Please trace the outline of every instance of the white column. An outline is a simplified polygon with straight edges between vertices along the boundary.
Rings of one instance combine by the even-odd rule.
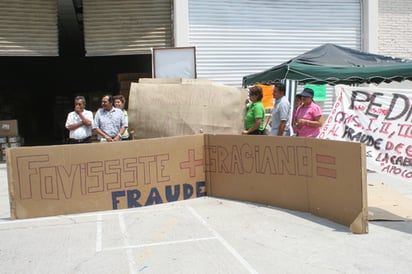
[[[188,0],[173,0],[174,14],[174,47],[185,47],[189,46],[189,15]]]
[[[368,52],[378,54],[378,35],[379,13],[379,0],[362,0],[362,9],[363,15],[362,13],[363,18],[362,22],[363,32],[363,41],[362,50]]]

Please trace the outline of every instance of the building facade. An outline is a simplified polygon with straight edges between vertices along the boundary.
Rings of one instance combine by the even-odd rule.
[[[79,94],[94,98],[100,94],[119,92],[118,75],[124,73],[151,74],[151,52],[153,48],[184,47],[196,47],[196,65],[197,77],[241,88],[242,77],[275,66],[324,43],[332,43],[369,52],[412,59],[410,35],[412,31],[411,16],[412,2],[405,0],[340,0],[336,1],[322,0],[225,0],[57,0],[15,0],[0,2],[0,59],[2,63],[0,85],[0,120],[18,118],[25,138],[54,136],[48,131],[63,123],[66,112],[70,110],[73,96]],[[331,109],[334,99],[330,95],[322,105],[326,113]],[[51,110],[37,107],[38,100],[55,107]],[[54,143],[48,140],[43,143]]]
[[[379,0],[378,15],[379,13],[377,36],[378,46],[377,50],[380,54],[404,58],[412,59],[412,41],[410,38],[412,35],[412,2],[407,0],[388,0],[390,1]]]

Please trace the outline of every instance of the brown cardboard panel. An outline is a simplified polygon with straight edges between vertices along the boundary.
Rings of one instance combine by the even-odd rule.
[[[51,146],[9,148],[7,156],[7,164],[12,218],[24,218],[86,212],[134,207],[163,203],[206,195],[205,178],[203,167],[203,153],[204,135],[132,141],[125,142]]]
[[[368,198],[369,214],[368,219],[372,221],[375,220],[398,221],[412,221],[412,200],[406,197],[400,193],[388,186],[381,184],[377,184],[375,185],[368,185]]]
[[[243,122],[245,103],[245,99],[247,95],[246,90],[213,83],[205,80],[191,79],[164,79],[142,79],[137,83],[131,83],[128,112],[129,118],[129,128],[135,129],[136,133],[136,138],[156,138],[160,137],[188,135],[203,133],[208,134],[240,134],[243,128]]]
[[[0,123],[0,137],[14,136],[18,136],[18,124],[17,120],[1,120]]]
[[[216,85],[214,82],[208,79],[201,79],[181,78],[147,78],[140,77],[138,83],[151,84],[197,84]],[[221,86],[223,85],[218,84]]]
[[[364,233],[368,232],[367,215],[366,184],[364,153],[365,148],[362,144],[305,138],[261,136],[244,136],[208,135],[206,142],[206,160],[205,167],[208,184],[208,194],[213,196],[272,205],[290,209],[310,212],[314,214],[337,222],[349,226],[354,233]]]
[[[11,217],[16,218],[24,218],[125,208],[162,203],[208,195],[244,201],[254,202],[308,212],[348,226],[355,233],[364,233],[368,231],[367,215],[365,149],[364,144],[335,141],[288,137],[225,135],[195,135],[110,143],[99,143],[72,145],[9,148],[7,155],[8,178],[11,204]]]

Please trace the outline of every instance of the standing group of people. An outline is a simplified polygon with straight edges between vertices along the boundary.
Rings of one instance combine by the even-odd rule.
[[[125,140],[129,140],[130,136],[128,130],[128,116],[127,112],[124,108],[125,104],[125,99],[123,95],[104,95],[101,99],[101,108],[99,108],[93,119],[93,114],[90,110],[86,110],[86,100],[84,96],[76,96],[74,100],[74,110],[68,114],[65,125],[69,132],[69,138],[68,143],[73,144],[88,143],[92,143],[92,130],[95,130],[101,142],[113,142]]]
[[[292,113],[292,128],[295,135],[301,137],[316,137],[320,132],[322,112],[321,108],[313,101],[314,91],[310,88],[305,88],[302,92],[296,95],[294,109]],[[265,131],[265,109],[261,101],[263,97],[262,89],[258,86],[254,86],[249,89],[249,97],[246,102],[245,128],[241,134],[248,135],[263,135]],[[275,83],[273,89],[274,107],[271,114],[271,135],[276,136],[290,136],[290,127],[289,123],[291,110],[289,101],[285,95],[285,85],[282,83]]]
[[[109,95],[104,95],[101,99],[101,108],[98,109],[94,117],[92,112],[85,109],[86,105],[86,100],[84,96],[76,96],[74,100],[74,110],[68,114],[65,126],[69,131],[69,139],[68,143],[72,144],[87,143],[92,143],[92,130],[97,133],[98,139],[102,142],[113,142],[131,139],[128,130],[128,115],[125,109],[125,100],[124,96],[120,95],[113,96]],[[321,120],[322,112],[320,107],[313,101],[314,91],[309,88],[305,88],[302,92],[296,95],[295,106],[292,116],[292,128],[295,135],[301,137],[317,137],[320,131],[322,124]],[[245,135],[265,135],[265,118],[266,112],[262,101],[263,95],[262,88],[258,86],[254,86],[249,89],[249,97],[246,101],[245,128],[241,133]],[[291,111],[289,102],[285,95],[285,85],[282,83],[275,83],[273,90],[274,106],[271,116],[271,135],[276,136],[290,136],[290,128],[289,124]]]

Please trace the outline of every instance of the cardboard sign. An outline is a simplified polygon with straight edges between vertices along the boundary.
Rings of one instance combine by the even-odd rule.
[[[412,111],[412,90],[391,89],[367,87],[352,87],[339,85],[334,88],[337,93],[337,100],[331,113],[325,122],[318,137],[324,139],[341,140],[355,142],[360,142],[366,144],[366,151],[368,168],[372,170],[411,182],[412,176],[412,146],[411,142],[412,134],[412,125],[411,121]]]
[[[245,100],[247,96],[246,90],[213,83],[207,80],[185,79],[140,79],[138,83],[132,83],[129,98],[129,107],[128,111],[129,119],[129,128],[135,130],[137,139],[146,138],[152,138],[199,134],[203,133],[212,134],[240,134],[243,129],[243,122],[245,106]]]
[[[203,149],[204,139],[202,135],[194,136],[108,143],[10,148],[7,157],[8,178],[11,204],[11,218],[24,218],[127,208],[144,206],[182,200],[206,195],[205,180],[205,174],[203,168]]]
[[[199,197],[206,195],[259,203],[310,212],[348,226],[355,233],[366,233],[368,229],[367,215],[365,157],[363,144],[304,138],[261,136],[221,135],[195,135],[111,143],[99,143],[71,145],[27,147],[10,148],[7,157],[7,164],[12,218],[25,218],[137,207],[152,205]]]
[[[207,137],[205,170],[207,174],[207,187],[208,195],[281,207],[296,210],[308,212],[349,226],[353,233],[364,233],[368,231],[367,217],[366,174],[364,148],[361,144],[305,138],[261,136],[232,136],[216,135]]]

